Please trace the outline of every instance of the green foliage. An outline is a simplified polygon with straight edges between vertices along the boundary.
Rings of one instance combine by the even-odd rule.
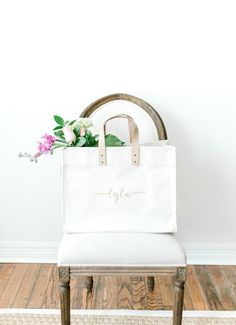
[[[76,147],[80,147],[84,146],[86,142],[86,138],[84,137],[79,137],[75,142],[74,146]]]
[[[54,135],[58,138],[62,140],[65,140],[63,131],[61,130],[59,131],[54,132]]]
[[[60,131],[56,131],[55,130],[54,135],[57,136],[63,137],[64,135],[63,131],[61,130]]]
[[[38,147],[38,151],[33,155],[25,153],[20,153],[18,157],[27,157],[32,161],[37,162],[39,157],[43,155],[48,153],[53,154],[55,149],[61,148],[74,147],[98,147],[99,137],[98,135],[93,135],[89,129],[93,126],[91,121],[87,118],[80,118],[77,122],[77,120],[68,121],[57,115],[54,115],[54,119],[57,124],[53,130],[55,137],[51,135],[45,134],[41,139],[40,144]],[[105,146],[121,146],[125,143],[118,138],[111,134],[105,135]]]
[[[57,124],[61,126],[64,126],[65,124],[64,119],[61,117],[57,115],[54,115],[54,119]]]
[[[76,138],[80,136],[80,129],[78,128],[74,128],[74,130],[73,131],[76,136]]]
[[[105,145],[108,146],[121,146],[126,142],[123,142],[117,137],[111,134],[109,134],[105,136]]]
[[[63,126],[57,126],[52,130],[54,131],[59,130],[63,128]]]
[[[97,135],[93,136],[95,135],[92,135],[91,131],[87,130],[86,132],[85,139],[86,137],[86,142],[85,146],[88,147],[94,147],[98,146],[98,142]]]
[[[97,134],[93,135],[91,131],[87,128],[84,128],[85,132],[84,136],[81,136],[80,127],[78,126],[74,128],[72,126],[76,120],[69,121],[65,121],[62,117],[56,115],[55,114],[54,119],[57,124],[57,126],[53,129],[56,140],[53,145],[52,148],[52,153],[54,149],[55,149],[63,147],[97,147],[98,145],[99,136]],[[105,145],[108,146],[122,146],[124,143],[117,137],[111,134],[109,134],[105,136]],[[72,127],[72,131],[75,135],[76,139],[72,142],[66,142],[65,136],[63,130],[63,126],[68,126]]]

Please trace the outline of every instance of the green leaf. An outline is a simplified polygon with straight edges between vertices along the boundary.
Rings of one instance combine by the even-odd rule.
[[[63,128],[63,126],[57,126],[52,130],[54,131],[59,130]]]
[[[109,134],[105,136],[105,145],[108,146],[121,146],[126,142],[123,142],[117,137],[111,134]]]
[[[94,137],[91,132],[92,131],[85,130],[87,131],[85,136],[86,140],[86,142],[85,146],[88,147],[96,147],[98,144],[98,142],[95,135]]]
[[[80,130],[76,128],[74,129],[73,130],[73,131],[77,138],[78,137],[80,136]]]
[[[62,117],[55,115],[54,114],[54,118],[55,122],[61,126],[64,126],[65,123]]]
[[[54,131],[54,135],[62,137],[64,136],[64,134],[62,130],[60,130],[55,132]]]
[[[54,135],[60,139],[64,141],[65,141],[64,134],[62,130],[54,132]]]
[[[71,125],[76,121],[76,119],[72,121],[68,124]]]
[[[90,130],[86,129],[86,135],[89,137],[94,137],[92,134],[92,132]]]
[[[52,150],[62,147],[64,145],[54,145],[53,147],[52,145]]]
[[[67,145],[69,144],[59,143],[61,144],[57,144],[51,148],[54,150],[58,148],[61,148],[69,146]]]
[[[56,139],[56,140],[53,145],[62,145],[71,146],[64,140]]]
[[[67,143],[63,137],[57,136],[56,141],[59,141]]]
[[[78,147],[83,147],[81,146],[85,145],[86,141],[86,138],[84,137],[79,137],[75,142],[75,146]]]

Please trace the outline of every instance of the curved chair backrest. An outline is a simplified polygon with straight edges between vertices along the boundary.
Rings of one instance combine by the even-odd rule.
[[[160,116],[156,110],[149,104],[143,100],[137,97],[130,95],[121,93],[117,93],[103,97],[97,100],[92,103],[81,113],[81,117],[93,117],[94,124],[100,123],[113,115],[120,114],[128,114],[132,116],[137,123],[142,135],[142,130],[147,133],[143,135],[147,143],[155,141],[157,137],[156,134],[157,133],[159,140],[167,140],[167,135],[165,126]],[[113,105],[113,110],[109,107],[108,103]],[[119,131],[114,133],[119,136]],[[135,111],[133,106],[137,106],[136,107]],[[123,101],[122,106],[120,101]],[[118,103],[114,103],[115,100]],[[139,138],[143,138],[142,136]]]

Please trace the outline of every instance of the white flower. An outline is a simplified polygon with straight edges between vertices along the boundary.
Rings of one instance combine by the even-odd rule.
[[[93,125],[90,119],[88,118],[80,118],[73,123],[73,128],[77,128],[76,127],[87,129],[93,126]]]
[[[76,138],[76,137],[73,131],[73,127],[71,126],[65,126],[63,129],[63,131],[66,142],[70,142],[69,143],[74,141]]]

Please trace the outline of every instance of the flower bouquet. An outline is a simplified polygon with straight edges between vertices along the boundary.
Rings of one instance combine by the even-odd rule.
[[[98,146],[98,134],[94,135],[90,129],[93,125],[89,118],[80,118],[70,121],[66,121],[61,117],[57,115],[54,115],[54,119],[57,124],[53,130],[54,135],[50,135],[46,134],[41,137],[41,141],[38,142],[38,148],[36,153],[32,155],[27,153],[19,153],[19,157],[25,157],[29,158],[33,162],[38,162],[38,158],[43,155],[48,154],[53,154],[54,150],[59,148],[74,147],[94,147]],[[117,136],[111,134],[107,134],[105,138],[105,142],[106,146],[122,146],[124,143]]]

